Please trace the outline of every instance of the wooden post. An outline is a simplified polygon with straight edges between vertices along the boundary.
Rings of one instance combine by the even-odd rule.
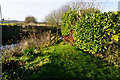
[[[49,45],[51,45],[51,29],[49,32]]]
[[[57,33],[56,39],[56,43],[58,40],[58,30],[57,28],[57,32],[56,35]]]
[[[58,40],[58,30],[56,33],[56,43]]]
[[[55,41],[52,42],[56,43],[56,33],[54,33],[53,36],[54,36],[53,40]]]

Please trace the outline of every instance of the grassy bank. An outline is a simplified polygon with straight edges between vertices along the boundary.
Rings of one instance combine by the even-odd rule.
[[[111,79],[115,80],[120,78],[120,73],[118,69],[108,63],[93,56],[80,50],[79,50],[73,46],[68,45],[63,42],[59,43],[61,44],[58,44],[51,46],[39,49],[36,49],[33,47],[25,49],[24,52],[20,55],[14,55],[8,59],[4,60],[3,65],[3,69],[2,78],[5,79],[22,79],[24,80],[34,78],[40,79],[45,78],[72,78],[89,79]]]

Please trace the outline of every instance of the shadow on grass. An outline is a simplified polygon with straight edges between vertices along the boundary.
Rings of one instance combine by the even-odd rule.
[[[86,53],[79,55],[76,54],[76,55],[71,54],[67,53],[70,55],[64,54],[64,57],[62,54],[58,54],[54,53],[55,54],[52,54],[50,58],[51,62],[52,63],[48,63],[42,66],[43,67],[39,67],[34,71],[33,71],[32,75],[28,78],[32,79],[30,78],[34,79],[33,78],[39,79],[43,79],[43,78],[47,79],[52,78],[60,78],[62,79],[71,78],[88,79],[118,79],[120,78],[119,73],[119,71],[117,69],[110,65],[105,62],[103,62],[100,60],[96,58],[91,58],[91,56],[87,56]]]
[[[47,52],[44,54],[39,54],[30,58],[32,60],[29,62],[35,61],[37,57],[41,56],[44,57],[50,55],[48,58],[50,59],[50,62],[47,63],[42,65],[43,66],[36,66],[37,64],[37,62],[34,63],[29,66],[32,66],[32,69],[28,68],[23,65],[23,67],[21,66],[16,69],[12,69],[3,73],[4,79],[5,77],[5,73],[8,77],[6,78],[11,79],[20,79],[25,80],[42,79],[57,78],[61,79],[70,78],[78,78],[83,80],[86,79],[111,79],[116,80],[120,78],[120,74],[119,70],[118,70],[109,64],[101,60],[79,50],[78,50],[72,46],[63,45],[59,46],[55,46],[50,48],[48,48],[43,51]],[[14,63],[13,65],[10,66],[14,66]]]

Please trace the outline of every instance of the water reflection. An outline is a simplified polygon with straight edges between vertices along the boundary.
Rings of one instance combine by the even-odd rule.
[[[12,49],[13,48],[19,45],[19,43],[15,44],[7,45],[3,46],[3,44],[0,48],[0,50]]]

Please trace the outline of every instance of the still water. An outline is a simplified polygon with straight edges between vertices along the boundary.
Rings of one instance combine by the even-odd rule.
[[[3,44],[0,48],[0,50],[5,50],[9,48],[10,49],[15,47],[19,45],[19,43],[15,44],[7,45],[4,46]]]

